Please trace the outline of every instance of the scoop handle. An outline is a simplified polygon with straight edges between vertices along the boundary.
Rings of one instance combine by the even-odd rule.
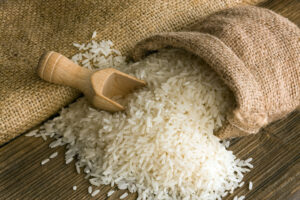
[[[61,54],[51,51],[43,55],[39,61],[38,70],[38,75],[44,80],[49,82],[58,84],[68,86],[79,89],[83,92],[90,89],[91,85],[90,78],[93,72],[91,70],[81,67],[66,57]]]

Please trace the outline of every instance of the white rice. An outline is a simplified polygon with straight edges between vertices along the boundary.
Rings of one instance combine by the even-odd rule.
[[[73,190],[76,191],[77,190],[77,186],[73,186]]]
[[[55,132],[58,143],[51,143],[50,147],[55,147],[67,143],[66,163],[70,163],[78,154],[78,173],[80,173],[80,167],[87,167],[85,173],[91,184],[98,186],[102,184],[111,185],[117,185],[119,189],[127,189],[131,192],[138,192],[138,199],[206,199],[220,199],[240,186],[245,172],[252,167],[249,160],[236,159],[232,152],[226,149],[229,145],[229,141],[221,141],[212,134],[222,126],[228,111],[234,106],[233,96],[213,71],[194,56],[179,50],[163,50],[158,53],[151,55],[139,62],[131,64],[125,63],[125,58],[116,50],[112,49],[112,41],[104,41],[98,42],[92,41],[88,44],[74,44],[81,52],[73,56],[73,61],[92,70],[113,67],[147,81],[147,87],[141,89],[120,100],[126,107],[125,112],[110,113],[98,110],[90,106],[85,98],[81,98],[67,108],[62,109],[59,116],[45,123],[41,130],[48,134]],[[111,196],[114,191],[110,190],[106,196]]]
[[[95,190],[91,195],[93,197],[97,195],[100,191],[99,189]]]
[[[49,157],[50,159],[54,159],[53,158],[57,157],[58,153],[59,152],[56,152],[52,153]]]
[[[128,193],[126,192],[120,196],[120,199],[123,199],[127,197],[128,195]]]
[[[47,138],[45,134],[41,134],[42,139],[45,141],[47,140]]]
[[[107,194],[107,197],[110,197],[115,191],[114,190],[110,190]]]
[[[56,148],[56,147],[64,145],[66,143],[63,143],[61,139],[58,139],[49,144],[49,147],[52,148]]]
[[[252,190],[253,188],[253,182],[251,180],[249,183],[249,190]]]
[[[244,182],[241,182],[239,185],[240,189],[244,184]]]
[[[226,139],[223,143],[227,149],[228,147],[229,149],[230,143],[229,139],[227,142]]]
[[[46,159],[45,159],[41,161],[41,165],[44,165],[50,161],[50,159],[48,158]]]
[[[245,198],[245,196],[241,196],[237,199],[240,200],[244,200]]]
[[[250,168],[253,168],[253,165],[248,162],[244,162],[247,163],[244,165]]]
[[[79,174],[80,174],[80,166],[78,162],[75,163],[76,172]]]
[[[29,132],[26,134],[24,135],[28,137],[33,137],[34,136],[38,133],[38,129],[34,129],[36,130],[33,130]]]
[[[84,178],[85,179],[89,179],[90,175],[91,174],[87,174]]]
[[[88,189],[88,193],[91,194],[92,192],[92,186],[89,186]]]
[[[84,170],[84,173],[89,174],[90,172],[90,170],[87,166]]]
[[[71,163],[72,162],[74,158],[73,157],[68,159],[64,162],[67,164]]]
[[[100,185],[99,181],[97,181],[97,178],[93,178],[89,179],[90,184],[94,185],[95,186],[99,187]]]

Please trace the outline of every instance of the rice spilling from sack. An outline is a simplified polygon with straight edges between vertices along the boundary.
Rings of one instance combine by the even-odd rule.
[[[108,67],[112,67],[146,81],[148,86],[140,89],[120,100],[127,109],[123,112],[111,113],[95,109],[83,98],[63,109],[58,117],[45,123],[40,129],[38,135],[54,136],[57,140],[52,146],[67,144],[66,162],[70,162],[77,156],[76,168],[79,173],[82,167],[89,178],[91,184],[98,186],[102,184],[116,185],[121,189],[127,189],[131,192],[138,192],[138,199],[220,199],[238,187],[243,178],[243,173],[247,172],[251,166],[249,162],[237,159],[213,133],[222,126],[227,112],[233,108],[234,102],[232,94],[213,71],[195,56],[178,49],[166,49],[151,55],[137,63],[126,63],[124,57],[116,50],[112,49],[113,44],[109,41],[96,42],[92,41],[87,45],[75,44],[81,52],[72,57],[73,61],[91,69],[100,69]]]

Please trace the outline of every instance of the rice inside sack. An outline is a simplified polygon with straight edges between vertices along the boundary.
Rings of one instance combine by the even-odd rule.
[[[118,51],[111,49],[113,43],[109,42],[93,42],[87,45],[76,45],[85,51],[74,56],[74,61],[88,68],[102,68],[114,66],[119,70],[133,75],[147,82],[147,86],[129,95],[120,101],[127,107],[125,111],[112,114],[92,108],[83,97],[62,111],[59,116],[45,124],[40,134],[51,135],[54,131],[58,140],[63,144],[67,143],[66,161],[68,162],[78,155],[77,168],[85,167],[85,172],[90,175],[90,181],[93,185],[108,184],[117,184],[120,189],[127,189],[131,192],[138,192],[138,199],[219,199],[236,189],[243,178],[243,173],[249,170],[249,163],[236,159],[232,152],[227,150],[218,138],[213,135],[214,131],[221,127],[227,113],[234,105],[233,96],[213,71],[196,57],[183,51],[174,49],[166,49],[152,55],[137,63],[126,64]]]

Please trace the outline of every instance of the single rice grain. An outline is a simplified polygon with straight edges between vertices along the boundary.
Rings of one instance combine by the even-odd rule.
[[[128,195],[128,193],[126,192],[120,196],[120,199],[123,199],[127,197]]]
[[[240,200],[244,200],[245,198],[245,196],[241,196],[237,199]]]
[[[93,197],[97,195],[100,191],[98,188],[97,190],[93,191],[94,192],[90,195]]]
[[[253,186],[253,182],[251,180],[249,183],[249,190],[252,190]]]
[[[110,190],[107,194],[107,197],[110,197],[115,191],[114,190]]]
[[[89,186],[88,189],[88,193],[91,194],[92,192],[92,186]]]
[[[52,153],[49,157],[50,159],[54,159],[53,158],[57,157],[58,153],[59,152],[56,152]]]
[[[44,165],[50,161],[50,159],[48,158],[46,159],[44,159],[41,163],[41,165]]]

